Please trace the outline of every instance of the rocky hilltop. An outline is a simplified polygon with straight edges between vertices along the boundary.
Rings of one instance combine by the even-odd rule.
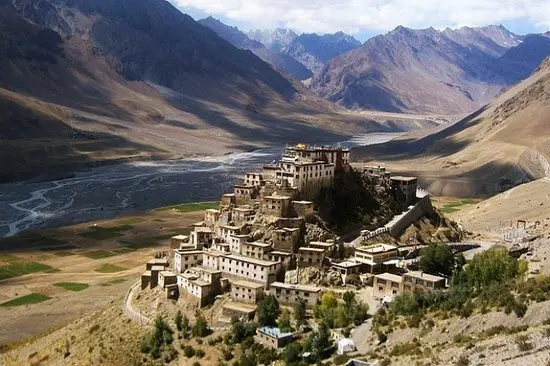
[[[295,40],[299,36],[295,32],[289,29],[279,28],[268,30],[259,30],[249,31],[247,34],[249,38],[253,39],[260,42],[267,48],[272,51],[277,52],[281,52]]]
[[[436,132],[423,136],[405,136],[401,140],[375,147],[360,148],[353,151],[354,158],[358,159],[378,157],[388,163],[390,167],[406,170],[421,177],[431,193],[444,196],[490,196],[525,182],[550,176],[550,146],[548,117],[550,113],[550,58],[547,58],[535,71],[531,76],[513,87],[485,107],[465,118]]]
[[[421,113],[438,113],[457,114],[469,112],[488,102],[510,85],[519,81],[531,73],[550,51],[547,45],[547,35],[517,36],[501,26],[494,26],[438,31],[432,28],[419,30],[409,29],[401,26],[388,33],[371,38],[362,46],[333,59],[312,81],[312,89],[327,98],[350,108],[364,108],[391,111],[405,111]]]

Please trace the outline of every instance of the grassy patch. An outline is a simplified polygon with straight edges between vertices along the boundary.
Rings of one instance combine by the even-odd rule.
[[[37,293],[32,293],[27,295],[19,297],[3,303],[0,306],[5,307],[22,306],[20,305],[32,304],[42,302],[51,299],[50,297]]]
[[[55,283],[54,286],[70,291],[82,291],[88,288],[89,286],[88,284],[84,283],[63,282],[62,282],[58,282],[60,283]]]
[[[100,250],[96,250],[94,251],[87,252],[85,253],[81,253],[81,255],[85,256],[92,259],[101,259],[111,257],[116,255],[117,254],[110,251]]]
[[[115,279],[105,283],[100,284],[100,285],[105,287],[110,286],[115,284],[119,284],[127,281],[127,279],[121,278],[119,279]]]
[[[11,264],[4,266],[0,267],[0,280],[6,279],[23,275],[38,272],[42,272],[50,270],[54,270],[54,268],[48,265],[43,264],[35,262],[12,262]]]
[[[114,273],[122,271],[124,271],[126,268],[121,267],[116,265],[107,263],[108,264],[104,264],[96,270],[96,272],[105,273]]]
[[[217,209],[219,206],[219,202],[214,201],[212,202],[207,202],[189,203],[183,204],[164,207],[155,210],[158,211],[162,211],[175,210],[181,213],[186,213],[191,212],[202,211],[208,209]]]
[[[8,238],[4,238],[0,240],[0,250],[26,249],[29,248],[46,247],[57,246],[61,245],[66,244],[66,241],[50,237],[45,236],[37,233],[25,233],[23,234]]]
[[[78,235],[88,238],[96,240],[104,240],[111,239],[122,236],[124,231],[131,230],[134,226],[126,224],[124,225],[119,225],[119,226],[104,228],[106,227],[94,226],[90,227],[88,231],[82,232]]]
[[[440,209],[441,212],[448,214],[460,211],[465,206],[474,204],[479,202],[478,200],[468,199],[465,200],[448,202],[444,204]]]
[[[0,262],[8,263],[20,262],[22,259],[13,255],[7,254],[0,254]]]

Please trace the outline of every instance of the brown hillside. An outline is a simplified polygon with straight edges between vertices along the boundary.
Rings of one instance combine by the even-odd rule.
[[[410,172],[419,175],[430,191],[434,194],[448,196],[487,196],[500,192],[518,184],[550,175],[550,60],[546,59],[544,63],[528,78],[510,89],[490,104],[464,119],[428,135],[422,136],[409,136],[397,141],[379,146],[355,149],[353,153],[355,160],[366,160],[377,159],[386,163],[393,169]]]
[[[0,138],[3,142],[0,181],[54,176],[88,166],[126,159],[169,158],[243,150],[291,141],[335,141],[357,133],[387,128],[369,119],[340,114],[336,108],[287,79],[253,54],[236,48],[165,1],[157,0],[103,0],[93,1],[7,0],[0,3],[0,103],[8,112],[0,115]]]

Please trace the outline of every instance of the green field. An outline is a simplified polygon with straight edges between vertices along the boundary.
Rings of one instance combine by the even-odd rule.
[[[0,306],[5,307],[11,307],[24,305],[37,303],[45,301],[51,299],[50,297],[37,293],[32,293],[27,295],[19,297],[3,303]]]
[[[446,214],[450,214],[459,211],[466,206],[478,203],[480,201],[471,199],[465,199],[467,200],[455,201],[449,202],[443,205],[440,209],[440,211]]]
[[[162,242],[167,240],[173,236],[180,234],[170,233],[168,234],[159,235],[151,236],[146,236],[135,238],[131,240],[119,240],[119,243],[123,244],[127,248],[135,250],[162,245]]]
[[[54,286],[70,291],[82,291],[88,288],[89,286],[88,284],[84,283],[61,282],[60,282],[59,283],[55,283]]]
[[[117,255],[117,254],[110,251],[102,250],[97,250],[93,251],[87,252],[80,254],[91,259],[101,259],[111,257]]]
[[[88,238],[98,240],[104,240],[111,239],[122,236],[124,231],[130,230],[134,226],[127,224],[117,226],[108,228],[97,226],[90,227],[88,231],[82,232],[78,235]]]
[[[56,270],[51,266],[35,262],[28,262],[20,261],[19,259],[10,261],[8,265],[0,266],[0,280],[2,280],[27,274],[38,272],[42,272]]]
[[[176,210],[182,213],[201,211],[208,209],[216,209],[220,206],[218,201],[214,201],[212,202],[207,202],[189,203],[183,204],[164,207],[155,210],[158,211]]]
[[[107,263],[108,264],[104,264],[96,270],[96,272],[105,273],[114,273],[126,270],[127,269],[116,265],[115,265]]]

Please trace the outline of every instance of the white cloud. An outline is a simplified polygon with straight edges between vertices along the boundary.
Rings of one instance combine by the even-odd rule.
[[[363,31],[388,31],[399,25],[416,28],[434,27],[439,28],[446,26],[477,26],[491,24],[508,23],[518,21],[529,22],[534,30],[547,30],[550,25],[550,0],[379,0],[169,0],[179,7],[191,7],[216,16],[223,16],[236,22],[247,23],[258,28],[269,28],[277,26],[288,27],[300,32],[309,32],[330,33],[340,30],[354,34]]]

